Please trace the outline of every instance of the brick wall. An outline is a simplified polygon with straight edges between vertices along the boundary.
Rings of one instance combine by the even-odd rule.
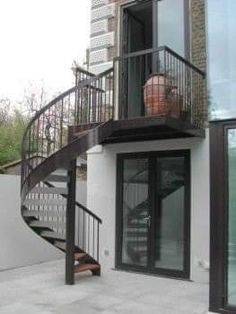
[[[206,71],[206,39],[205,18],[205,0],[192,0],[191,3],[191,29],[192,27],[191,36],[191,44],[192,48],[191,55],[192,62],[199,68],[204,71]]]
[[[199,68],[204,71],[206,70],[206,41],[205,18],[205,0],[190,0],[190,15],[191,27],[190,31],[191,45],[191,61]],[[133,0],[109,0],[109,3],[116,3],[116,13],[115,17],[109,20],[109,30],[115,31],[116,34],[119,26],[119,18],[118,14],[120,5],[121,5],[129,2]],[[115,42],[115,47],[112,48],[109,54],[109,58],[110,60],[118,55],[117,46],[118,40],[117,36]]]

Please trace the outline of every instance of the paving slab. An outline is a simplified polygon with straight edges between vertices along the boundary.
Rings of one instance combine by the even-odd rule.
[[[115,313],[125,314],[206,314],[208,309],[208,285],[185,281],[161,278],[156,276],[152,276],[127,272],[110,270],[103,273],[101,277],[93,276],[89,273],[80,274],[76,275],[76,283],[73,287],[64,285],[64,260],[55,261],[13,270],[0,272],[0,314],[73,314],[77,313],[84,314],[117,314]]]

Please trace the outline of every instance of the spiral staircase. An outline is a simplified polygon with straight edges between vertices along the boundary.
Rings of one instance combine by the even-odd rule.
[[[65,280],[67,284],[74,284],[74,274],[86,271],[91,271],[93,275],[100,275],[101,267],[99,263],[99,235],[101,219],[84,206],[76,201],[76,158],[97,144],[101,144],[113,133],[112,122],[114,111],[112,98],[113,74],[113,68],[97,76],[85,71],[80,71],[77,80],[76,86],[57,97],[43,108],[37,112],[28,125],[23,138],[22,145],[21,201],[21,210],[22,216],[27,225],[39,236],[65,253],[66,261]]]

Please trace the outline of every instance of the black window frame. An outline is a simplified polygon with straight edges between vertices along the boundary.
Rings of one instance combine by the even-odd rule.
[[[153,25],[152,29],[153,35],[153,47],[151,48],[158,48],[158,39],[156,34],[155,36],[155,29],[157,29],[158,25],[158,9],[154,10],[154,7],[158,6],[158,4],[159,0],[134,0],[130,2],[120,6],[120,27],[119,54],[121,56],[125,53],[124,50],[124,18],[125,16],[124,11],[133,6],[136,5],[140,4],[140,2],[152,2],[153,10],[153,16],[152,14],[153,21]],[[189,0],[184,0],[184,34],[185,58],[186,60],[190,60],[190,5]]]
[[[117,181],[116,190],[116,231],[115,268],[118,269],[143,273],[148,273],[170,278],[177,278],[189,280],[190,278],[191,252],[191,154],[190,150],[169,150],[167,151],[157,151],[145,152],[125,153],[117,154]],[[153,182],[155,179],[155,173],[151,167],[155,164],[155,160],[159,157],[185,157],[185,178],[186,182],[185,191],[185,210],[184,233],[184,266],[183,271],[160,268],[154,268],[149,265],[145,267],[122,263],[122,223],[123,219],[122,215],[123,201],[123,174],[124,160],[131,159],[148,158],[149,160],[149,184],[149,191],[151,186],[153,190],[150,194],[150,199],[151,203],[155,202],[155,197],[156,191]],[[154,211],[154,204],[152,207],[152,211]],[[153,230],[151,230],[152,235],[153,237]],[[148,243],[149,247],[150,243]]]
[[[210,297],[209,304],[209,310],[215,312],[225,314],[236,314],[236,306],[231,306],[227,304],[228,284],[227,280],[228,270],[227,262],[228,254],[228,140],[228,129],[236,129],[236,119],[229,119],[225,120],[212,121],[210,124],[210,196],[211,202],[210,207],[210,278],[209,293]]]

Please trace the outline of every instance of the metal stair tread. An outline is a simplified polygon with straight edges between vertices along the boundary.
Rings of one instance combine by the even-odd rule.
[[[30,227],[37,228],[46,228],[51,229],[61,227],[61,228],[65,228],[65,222],[61,221],[48,221],[38,220],[34,220],[29,223]]]
[[[48,177],[46,177],[44,181],[60,182],[69,182],[69,177],[67,176],[60,175],[54,174],[49,175]]]
[[[66,251],[66,243],[64,239],[64,241],[62,240],[58,240],[57,242],[57,239],[54,243],[54,247],[55,246],[60,249],[64,251]],[[75,255],[78,254],[84,254],[88,255],[87,253],[83,252],[82,253],[76,245],[75,248]]]
[[[85,264],[81,264],[74,266],[74,273],[78,273],[82,272],[87,271],[99,270],[100,269],[100,265],[99,264],[95,264],[83,263]]]
[[[32,221],[28,224],[32,227],[43,228],[47,228],[51,229],[52,228],[52,224],[50,224],[50,222],[43,221],[37,220],[33,220],[35,221]]]
[[[38,212],[39,211],[34,211],[25,209],[22,211],[22,215],[25,217],[35,217]]]
[[[24,205],[29,206],[31,205],[40,206],[46,205],[51,206],[55,205],[62,206],[66,206],[67,202],[67,199],[59,199],[51,198],[49,199],[29,199],[25,200]]]
[[[82,259],[87,256],[89,255],[86,253],[76,253],[74,254],[74,258],[77,262],[78,261]]]
[[[66,213],[63,211],[59,212],[55,210],[48,211],[40,210],[26,210],[26,209],[22,211],[23,216],[26,217],[35,217],[33,218],[40,217],[46,217],[44,216],[51,217],[55,217],[55,216],[59,218],[65,218]]]
[[[31,190],[30,194],[66,194],[68,193],[68,189],[63,187],[36,187]]]
[[[65,240],[65,235],[57,233],[53,231],[43,231],[39,234],[43,237],[55,239],[58,239]]]
[[[55,241],[54,243],[54,247],[55,246],[59,249],[63,250],[64,252],[66,249],[66,243],[61,241]]]

